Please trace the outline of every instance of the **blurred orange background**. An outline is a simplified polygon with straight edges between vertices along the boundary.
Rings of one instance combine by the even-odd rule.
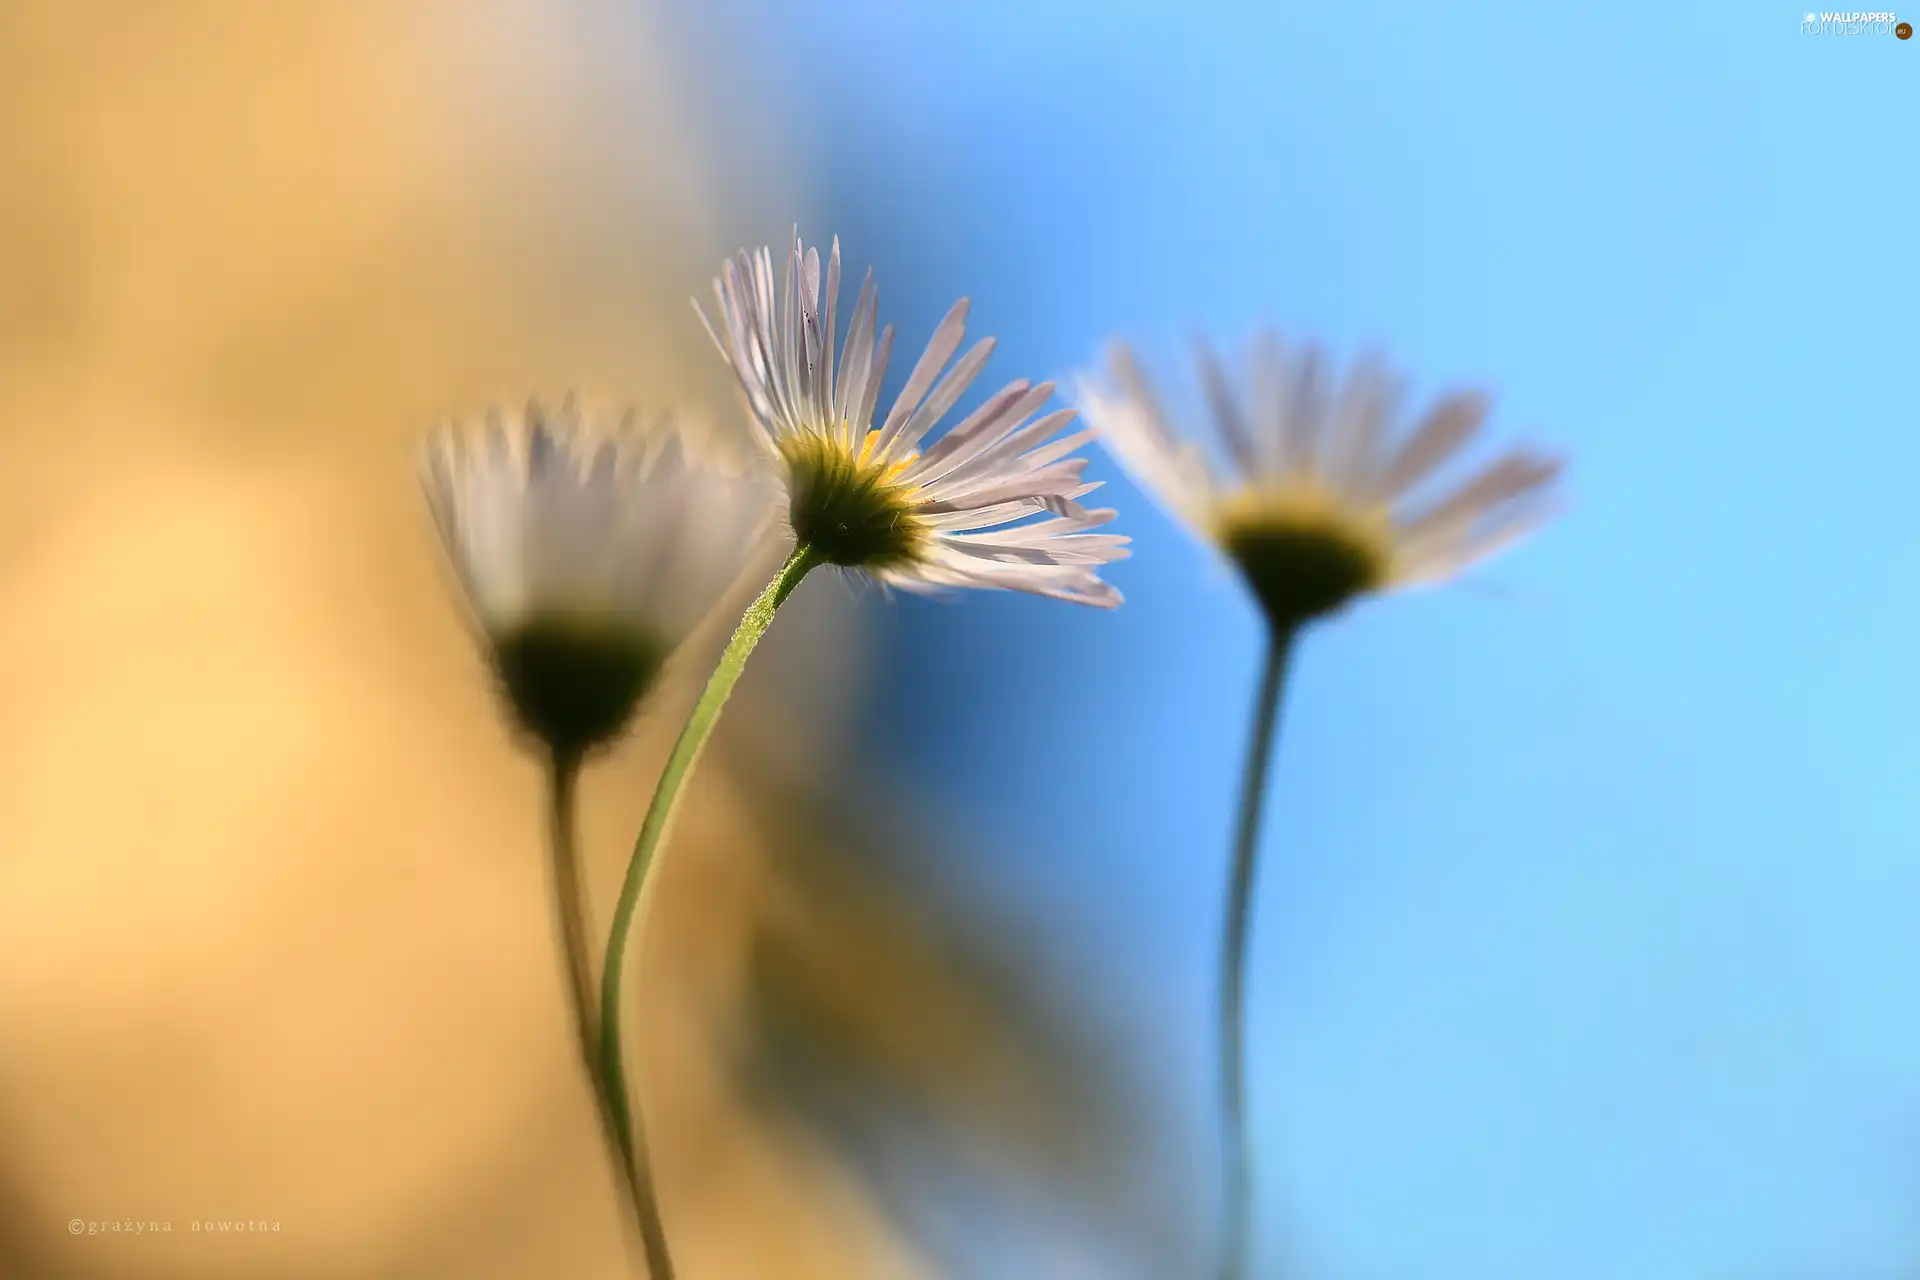
[[[34,1277],[505,1277],[625,1275],[620,1210],[570,1043],[547,907],[537,771],[508,744],[414,488],[411,445],[436,416],[575,387],[732,419],[732,400],[686,302],[738,237],[781,221],[804,194],[741,127],[723,149],[643,5],[293,0],[289,3],[10,1],[0,16],[0,1274]],[[911,1276],[917,1269],[856,1187],[805,1138],[747,1110],[717,1060],[711,1025],[739,989],[746,933],[766,891],[757,843],[722,767],[697,788],[669,869],[637,979],[636,1053],[677,1254],[688,1276]],[[782,618],[782,653],[747,690],[735,730],[828,758],[856,641],[843,595],[814,587]],[[634,741],[587,777],[583,824],[601,928],[665,743],[711,648],[689,657]],[[69,1234],[69,1222],[170,1222],[169,1234]],[[273,1224],[268,1231],[194,1232],[207,1219]]]

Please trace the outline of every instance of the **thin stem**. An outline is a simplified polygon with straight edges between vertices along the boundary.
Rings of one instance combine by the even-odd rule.
[[[635,922],[652,895],[650,869],[671,825],[681,791],[699,759],[750,654],[772,623],[774,614],[808,572],[821,562],[803,542],[746,610],[670,754],[641,827],[612,921],[601,991],[600,1077],[635,1186],[651,1187],[643,1123],[629,1099],[623,1057],[620,1022],[624,957]],[[656,1211],[647,1249],[653,1280],[670,1280],[673,1274]]]
[[[575,831],[575,799],[580,763],[577,757],[555,757],[549,764],[549,848],[553,881],[555,918],[567,962],[573,1027],[583,1058],[591,1067],[595,1053],[593,988]]]
[[[1221,1097],[1225,1151],[1224,1221],[1220,1274],[1223,1280],[1245,1280],[1253,1196],[1250,1145],[1246,1114],[1245,1008],[1246,974],[1252,903],[1267,776],[1275,743],[1294,629],[1276,624],[1270,633],[1241,790],[1223,944],[1219,994]]]
[[[648,1222],[658,1220],[646,1187],[635,1183],[615,1117],[598,1073],[593,975],[580,872],[575,818],[580,756],[556,753],[549,761],[549,846],[555,919],[567,963],[571,1019],[581,1062],[593,1088],[596,1112],[609,1154],[619,1172],[645,1245],[649,1239]]]

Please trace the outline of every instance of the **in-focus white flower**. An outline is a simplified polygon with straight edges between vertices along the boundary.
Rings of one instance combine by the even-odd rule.
[[[1053,384],[1011,383],[923,449],[925,440],[976,378],[995,344],[982,339],[947,369],[963,339],[968,302],[963,298],[944,317],[883,421],[873,424],[892,345],[892,327],[876,333],[877,293],[867,273],[839,356],[835,348],[840,255],[837,238],[828,257],[823,296],[819,255],[796,238],[778,296],[770,250],[738,255],[714,283],[718,314],[701,320],[740,380],[760,438],[784,474],[790,523],[798,540],[826,562],[864,571],[883,584],[921,593],[955,587],[1012,589],[1105,608],[1121,603],[1120,592],[1098,578],[1100,566],[1126,555],[1124,536],[1088,532],[1112,520],[1113,511],[1084,509],[1077,500],[1098,486],[1081,480],[1087,459],[1068,456],[1092,438],[1088,431],[1055,438],[1075,415],[1070,409],[1034,416],[1052,398]]]
[[[570,401],[555,413],[534,402],[520,413],[491,410],[482,421],[444,425],[431,433],[422,452],[422,482],[440,534],[519,725],[558,756],[576,758],[616,737],[655,681],[666,658],[737,576],[755,531],[765,522],[772,494],[693,455],[682,432],[667,426],[636,432],[630,420],[585,413]]]
[[[1214,432],[1229,465],[1178,431],[1127,344],[1115,343],[1109,357],[1110,380],[1082,377],[1078,391],[1085,416],[1129,474],[1235,562],[1271,620],[1289,627],[1332,612],[1362,594],[1443,581],[1529,535],[1556,511],[1561,459],[1513,449],[1453,485],[1434,485],[1435,476],[1475,437],[1491,406],[1485,394],[1468,391],[1442,396],[1409,431],[1398,428],[1402,383],[1377,355],[1364,356],[1342,377],[1334,376],[1322,351],[1309,345],[1290,351],[1269,331],[1252,344],[1242,395],[1204,342],[1196,361]]]

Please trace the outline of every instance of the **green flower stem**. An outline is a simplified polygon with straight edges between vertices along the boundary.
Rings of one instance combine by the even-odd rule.
[[[599,1077],[592,965],[580,872],[575,820],[577,784],[581,763],[579,755],[556,753],[549,762],[549,845],[555,918],[567,963],[571,1018],[581,1062],[593,1087],[596,1110],[609,1153],[620,1173],[644,1240],[648,1238],[649,1213],[658,1218],[644,1187],[635,1183],[611,1104]]]
[[[809,544],[800,543],[775,577],[746,610],[670,754],[641,827],[612,921],[601,991],[600,1075],[634,1187],[643,1189],[652,1211],[647,1242],[648,1260],[653,1280],[671,1280],[673,1273],[652,1192],[643,1125],[628,1096],[620,1027],[623,962],[629,938],[652,883],[650,869],[672,823],[678,800],[753,649],[771,625],[776,611],[810,570],[822,563]]]
[[[1246,1114],[1245,991],[1252,902],[1267,776],[1275,743],[1295,627],[1276,623],[1271,628],[1242,783],[1224,933],[1219,994],[1221,1097],[1225,1151],[1224,1221],[1220,1271],[1221,1280],[1243,1280],[1247,1276],[1253,1194],[1250,1145]]]

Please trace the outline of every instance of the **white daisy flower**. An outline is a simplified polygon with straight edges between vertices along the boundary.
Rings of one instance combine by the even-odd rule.
[[[634,432],[628,419],[585,414],[570,401],[554,413],[533,402],[520,413],[492,410],[481,422],[445,425],[428,436],[421,462],[423,486],[443,542],[520,726],[556,754],[578,756],[615,738],[658,676],[661,664],[738,574],[753,534],[766,517],[771,494],[693,457],[681,432],[668,428]]]
[[[1475,437],[1491,406],[1484,393],[1469,391],[1444,396],[1407,432],[1397,428],[1402,382],[1377,355],[1364,356],[1342,379],[1333,375],[1321,350],[1309,345],[1289,352],[1272,332],[1256,337],[1248,358],[1245,395],[1238,394],[1211,350],[1202,342],[1196,362],[1215,433],[1232,465],[1220,468],[1206,450],[1181,436],[1126,343],[1116,343],[1110,353],[1111,383],[1083,377],[1078,390],[1085,415],[1126,471],[1236,564],[1271,619],[1289,627],[1335,611],[1359,595],[1446,580],[1528,536],[1556,511],[1561,460],[1520,449],[1508,451],[1455,485],[1435,489],[1433,478]]]
[[[1088,532],[1110,522],[1115,512],[1082,508],[1077,501],[1098,486],[1082,480],[1087,459],[1068,456],[1093,436],[1087,430],[1056,438],[1075,416],[1071,409],[1034,416],[1052,397],[1053,383],[1012,382],[924,449],[922,443],[976,378],[994,346],[992,338],[978,342],[947,369],[962,341],[969,302],[959,300],[943,319],[883,421],[873,421],[892,346],[892,327],[876,333],[876,292],[868,272],[845,336],[845,352],[835,355],[840,253],[836,238],[827,262],[823,297],[818,250],[804,249],[796,236],[778,299],[770,250],[737,256],[714,283],[718,315],[701,319],[740,381],[763,443],[783,471],[793,532],[821,561],[864,571],[883,584],[921,593],[951,587],[1012,589],[1105,608],[1120,604],[1120,592],[1098,578],[1099,566],[1127,555],[1124,536]]]

